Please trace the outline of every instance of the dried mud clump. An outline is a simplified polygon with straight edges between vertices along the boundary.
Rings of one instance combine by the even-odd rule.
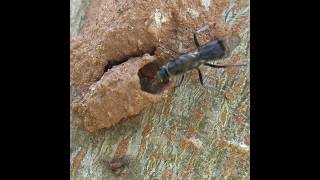
[[[172,83],[164,84],[159,82],[157,83],[155,76],[157,68],[155,61],[156,57],[145,54],[144,56],[136,58],[132,58],[125,62],[110,69],[104,74],[100,80],[95,83],[90,87],[88,92],[82,99],[77,101],[72,104],[72,109],[78,117],[77,125],[91,132],[101,128],[108,128],[119,122],[120,120],[139,114],[140,111],[151,104],[158,101],[168,93],[172,86]],[[150,66],[154,68],[144,68]]]

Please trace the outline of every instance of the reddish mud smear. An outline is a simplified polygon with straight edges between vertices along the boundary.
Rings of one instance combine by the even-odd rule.
[[[152,126],[148,124],[144,127],[144,129],[142,133],[143,137],[147,137],[146,136],[150,134],[148,133],[150,133],[152,129],[151,130]]]
[[[238,114],[237,116],[236,114],[235,121],[240,124],[244,124],[246,120],[246,116],[245,116],[242,114]]]
[[[78,170],[84,157],[86,153],[86,149],[85,148],[81,148],[80,152],[77,154],[73,161],[72,167],[71,170],[71,174],[70,179],[74,179],[77,176]]]
[[[162,177],[163,180],[171,180],[172,178],[172,174],[173,174],[172,170],[167,169],[165,170],[164,171]]]
[[[114,158],[121,158],[125,156],[127,152],[129,143],[129,140],[125,139],[126,140],[122,140],[118,145],[115,153]]]
[[[181,175],[182,179],[188,179],[190,174],[192,173],[193,169],[192,165],[190,165],[192,164],[188,165],[187,169],[185,171],[181,172]]]
[[[178,126],[176,123],[169,128],[171,129],[166,130],[166,134],[167,138],[171,141],[175,141],[177,138],[176,134]]]
[[[194,110],[192,114],[192,119],[196,120],[197,121],[203,120],[202,119],[204,115],[203,112],[202,112],[198,110]]]
[[[209,101],[205,99],[201,101],[200,104],[202,107],[208,107],[209,103]]]
[[[185,136],[188,138],[192,138],[191,137],[196,135],[198,131],[198,128],[196,128],[190,127],[190,129],[189,127]]]
[[[196,69],[194,69],[192,70],[187,73],[186,72],[185,78],[189,80],[198,81],[200,86],[199,75]]]
[[[182,139],[182,141],[180,143],[181,148],[184,150],[189,148],[190,146],[190,144],[185,140],[187,139]]]

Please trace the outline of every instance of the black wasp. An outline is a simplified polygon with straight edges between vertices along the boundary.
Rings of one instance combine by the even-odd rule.
[[[208,62],[228,57],[233,49],[240,43],[240,37],[236,35],[231,35],[226,37],[219,40],[214,40],[210,42],[203,46],[200,46],[195,33],[193,33],[194,42],[198,50],[193,52],[188,52],[183,54],[177,58],[173,59],[170,59],[168,63],[161,67],[157,74],[158,78],[163,82],[168,82],[170,77],[177,75],[182,74],[180,82],[178,86],[181,84],[184,78],[184,73],[193,69],[197,69],[201,85],[204,86],[201,72],[198,66],[203,65],[208,66],[214,68],[223,68],[233,66],[245,66],[245,64],[233,65],[215,65]]]

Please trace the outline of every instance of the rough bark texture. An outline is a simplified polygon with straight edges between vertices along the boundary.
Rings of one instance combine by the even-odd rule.
[[[207,89],[201,87],[198,81],[196,72],[189,72],[183,84],[171,92],[168,97],[147,107],[137,116],[116,125],[110,129],[100,129],[92,134],[74,125],[75,118],[72,111],[70,117],[71,133],[70,146],[70,169],[71,179],[249,179],[249,162],[250,130],[249,105],[250,91],[249,66],[239,68],[213,69],[201,67]],[[185,50],[195,47],[192,40],[192,31],[209,24],[209,31],[199,34],[200,44],[207,42],[212,38],[221,37],[234,33],[239,34],[241,38],[241,43],[234,51],[231,57],[224,60],[220,64],[229,64],[243,62],[249,63],[249,0],[205,0],[193,1],[185,0],[169,1],[97,0],[92,0],[87,12],[88,1],[80,0],[72,0],[71,5],[71,22],[77,22],[71,24],[71,57],[70,61],[71,69],[70,98],[72,102],[76,97],[85,96],[90,86],[103,77],[105,66],[123,61],[133,56],[139,56],[156,48],[155,55],[160,63],[168,60],[167,49],[177,50],[180,45]],[[86,20],[80,32],[81,22],[87,10]]]

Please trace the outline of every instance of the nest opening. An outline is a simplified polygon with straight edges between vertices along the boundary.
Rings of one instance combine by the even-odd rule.
[[[159,70],[160,66],[161,65],[155,62],[154,62],[145,65],[138,71],[138,75],[140,80],[141,90],[152,94],[161,94],[165,88],[169,85],[169,82],[161,82],[159,78],[157,76],[157,71]]]

